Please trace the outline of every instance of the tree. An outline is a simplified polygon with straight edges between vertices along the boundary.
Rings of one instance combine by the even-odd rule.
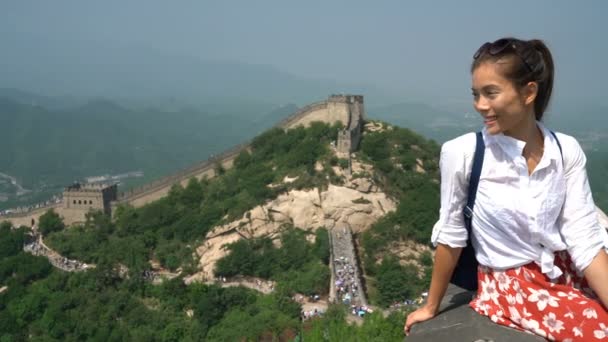
[[[17,254],[21,251],[25,238],[25,233],[23,229],[11,231],[10,224],[7,225],[4,223],[0,225],[0,259],[11,256]]]
[[[43,235],[47,235],[52,232],[63,230],[65,226],[61,218],[53,209],[49,209],[46,213],[41,216],[39,220],[39,230]]]
[[[315,231],[314,253],[318,259],[319,258],[325,265],[329,264],[330,251],[328,230],[322,227]]]
[[[385,257],[379,267],[377,272],[378,286],[380,304],[386,306],[395,301],[402,301],[415,295],[419,288],[420,281],[417,274],[415,267],[411,265],[401,266],[397,260],[391,257]]]
[[[186,187],[182,192],[181,197],[181,203],[189,207],[195,207],[199,206],[203,198],[203,191],[202,187],[197,178],[191,177]]]

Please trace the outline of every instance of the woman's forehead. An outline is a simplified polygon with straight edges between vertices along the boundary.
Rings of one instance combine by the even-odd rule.
[[[502,71],[503,66],[502,63],[493,63],[487,62],[479,65],[473,72],[472,77],[472,81],[473,87],[478,89],[491,85],[503,86],[511,83],[508,79],[503,76]]]

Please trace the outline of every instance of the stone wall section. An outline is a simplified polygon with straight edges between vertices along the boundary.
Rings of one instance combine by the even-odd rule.
[[[62,204],[60,203],[34,209],[26,212],[6,215],[0,217],[0,222],[5,221],[9,221],[15,227],[25,226],[28,227],[32,226],[32,218],[36,224],[39,220],[39,217],[52,208],[57,213],[61,207],[62,209]]]
[[[195,177],[199,180],[203,178],[212,178],[216,176],[216,168],[219,163],[224,169],[230,169],[239,153],[250,148],[250,140],[211,158],[169,175],[128,191],[112,195],[111,204],[104,195],[89,193],[64,193],[63,204],[53,204],[23,212],[1,216],[0,220],[6,219],[16,225],[31,225],[32,218],[37,221],[40,216],[49,209],[53,209],[64,218],[66,224],[84,222],[86,212],[92,209],[99,209],[109,213],[120,204],[127,203],[135,207],[139,207],[162,198],[168,194],[172,186],[178,183],[185,187],[191,177]],[[363,96],[357,95],[331,95],[327,100],[313,103],[300,109],[274,126],[285,129],[293,128],[301,125],[306,127],[315,121],[319,121],[331,124],[341,121],[346,128],[340,133],[338,145],[343,147],[344,151],[352,152],[357,148],[361,133],[361,125],[363,113]]]
[[[274,126],[285,129],[293,128],[301,125],[307,128],[314,120],[329,123],[342,122],[346,128],[343,140],[349,140],[344,145],[357,146],[350,143],[351,137],[355,137],[359,143],[362,118],[350,119],[354,115],[363,115],[363,96],[343,95],[332,95],[326,101],[316,102],[302,108]],[[215,177],[215,167],[219,162],[225,170],[232,167],[235,159],[241,151],[249,148],[251,141],[236,146],[210,159],[194,165],[188,168],[126,192],[120,194],[117,201],[113,203],[113,207],[122,203],[128,203],[136,208],[159,199],[167,195],[173,185],[179,183],[186,186],[190,178],[195,177],[200,180],[204,177],[209,178]],[[351,132],[358,129],[356,133]],[[351,123],[355,123],[354,127]]]

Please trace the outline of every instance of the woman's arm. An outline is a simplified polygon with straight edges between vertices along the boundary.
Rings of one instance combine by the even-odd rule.
[[[584,275],[590,286],[598,296],[605,309],[608,309],[608,255],[603,248],[599,252],[588,267],[584,271]]]
[[[465,225],[463,211],[467,199],[468,179],[470,172],[471,159],[476,141],[474,132],[444,143],[442,147],[440,157],[441,183],[441,206],[439,219],[433,228],[431,241],[436,248],[435,257],[429,293],[426,304],[408,316],[403,330],[407,334],[413,324],[430,319],[436,314],[462,250],[467,244],[468,233]]]
[[[604,228],[600,226],[596,209],[591,192],[586,171],[586,156],[577,141],[570,137],[564,136],[563,140],[567,143],[564,150],[564,170],[566,181],[566,195],[560,219],[560,232],[568,247],[568,251],[576,268],[583,273],[591,288],[595,291],[604,307],[608,309],[608,256],[605,251],[608,246],[608,234]]]
[[[437,312],[442,299],[445,293],[455,267],[463,248],[453,248],[447,245],[439,243],[436,249],[435,257],[430,287],[429,294],[425,305],[408,315],[404,328],[404,331],[407,335],[413,324],[433,318]]]

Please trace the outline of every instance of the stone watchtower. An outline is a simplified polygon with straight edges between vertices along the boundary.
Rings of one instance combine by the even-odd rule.
[[[338,133],[337,149],[340,154],[349,154],[357,149],[361,139],[361,135],[364,118],[364,109],[363,96],[359,95],[331,95],[328,100],[328,108],[329,116],[332,117],[333,111],[338,111],[338,108],[346,112],[345,118],[346,117],[344,129]]]
[[[74,183],[74,184],[64,189],[63,196],[63,208],[67,210],[87,212],[91,209],[100,210],[107,214],[111,214],[111,209],[110,202],[117,200],[117,185],[115,184],[110,185],[106,184],[86,184]]]

